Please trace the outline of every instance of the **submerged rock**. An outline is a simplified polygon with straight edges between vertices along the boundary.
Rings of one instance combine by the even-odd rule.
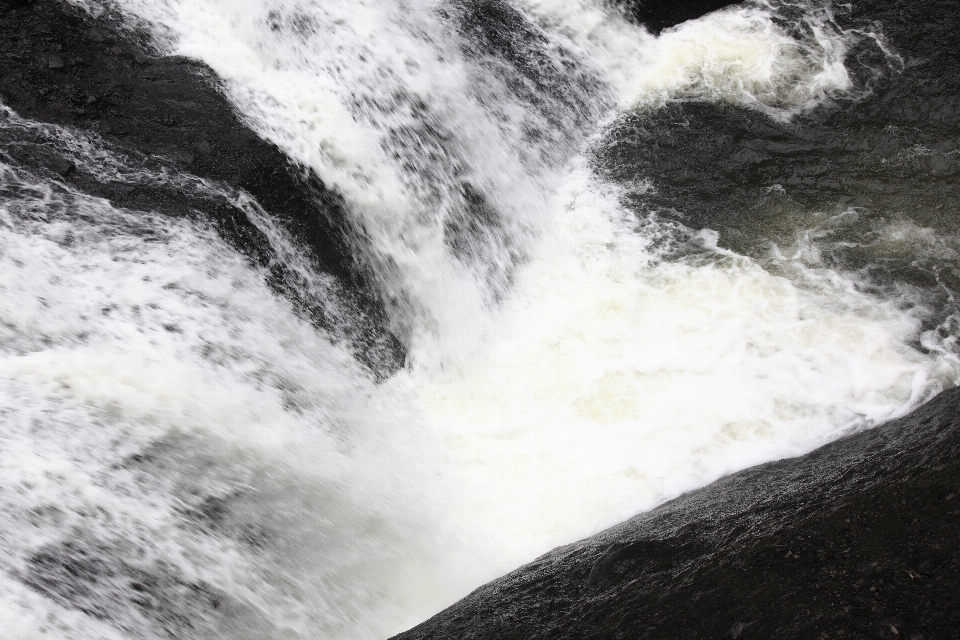
[[[770,463],[740,472],[585,540],[555,550],[479,590],[395,640],[711,638],[960,638],[960,611],[956,607],[960,577],[960,389],[945,392],[907,417],[824,446],[801,458]]]

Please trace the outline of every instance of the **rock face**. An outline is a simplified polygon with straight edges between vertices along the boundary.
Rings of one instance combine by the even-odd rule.
[[[7,0],[0,4],[0,51],[4,71],[0,76],[0,100],[24,118],[94,132],[115,150],[150,168],[183,173],[246,191],[308,251],[316,269],[334,276],[341,284],[341,295],[356,307],[350,338],[358,345],[361,356],[385,374],[402,364],[402,349],[386,328],[377,292],[346,241],[342,202],[315,176],[291,163],[276,146],[263,140],[242,123],[220,91],[218,80],[206,66],[178,57],[155,58],[108,19],[95,19],[56,0]],[[171,185],[129,184],[107,181],[80,167],[46,144],[20,140],[3,142],[1,151],[16,163],[41,174],[51,174],[84,192],[109,199],[114,206],[177,215],[199,216],[214,226],[225,239],[259,265],[270,268],[274,288],[291,297],[317,325],[334,328],[324,309],[299,296],[281,262],[273,260],[268,241],[244,213],[224,200],[187,193]]]
[[[663,30],[689,20],[694,19],[712,11],[738,3],[732,0],[675,0],[668,2],[645,0],[618,0],[628,14],[638,22],[645,25],[651,32],[658,34]]]
[[[680,102],[652,112],[627,114],[607,135],[603,164],[610,179],[628,185],[639,175],[652,177],[655,190],[638,198],[638,205],[694,229],[708,228],[718,231],[720,246],[764,261],[772,243],[782,248],[793,245],[798,229],[812,229],[820,223],[810,211],[832,216],[845,211],[858,212],[859,221],[836,224],[819,237],[827,264],[845,271],[868,270],[873,285],[921,287],[933,306],[954,313],[952,292],[960,288],[960,271],[954,263],[932,255],[869,253],[866,228],[885,216],[953,237],[960,214],[960,3],[924,0],[864,0],[837,11],[836,18],[843,29],[877,29],[892,55],[885,55],[872,39],[852,39],[846,61],[857,99],[843,98],[782,122],[757,111],[723,104]]]
[[[557,549],[481,589],[395,640],[718,638],[960,638],[960,534],[960,390],[950,390],[907,417],[833,443],[799,459],[779,461],[740,472],[583,541]]]

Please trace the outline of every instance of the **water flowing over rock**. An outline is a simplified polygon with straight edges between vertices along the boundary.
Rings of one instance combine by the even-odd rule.
[[[96,19],[66,3],[53,0],[27,0],[9,3],[7,12],[0,16],[0,43],[5,53],[5,68],[0,80],[0,97],[25,118],[91,131],[118,152],[156,171],[165,167],[249,192],[272,218],[281,222],[308,252],[317,269],[340,280],[343,294],[357,308],[355,341],[363,357],[385,375],[403,363],[403,349],[384,325],[378,299],[362,267],[348,250],[342,234],[343,216],[340,199],[307,170],[295,165],[275,146],[253,133],[224,97],[215,74],[202,63],[177,57],[156,57],[143,40],[121,29],[109,15]],[[130,184],[89,173],[40,141],[35,145],[7,145],[6,152],[27,167],[50,170],[84,192],[106,198],[116,206],[181,216],[194,210],[255,263],[273,269],[276,289],[296,300],[306,314],[325,328],[335,328],[336,319],[319,305],[298,295],[295,275],[271,254],[269,242],[244,213],[216,196],[192,194],[175,185]]]
[[[876,638],[880,637],[947,638],[960,634],[960,616],[953,605],[960,578],[960,544],[956,535],[960,522],[960,390],[947,391],[908,417],[827,445],[802,458],[770,463],[735,474],[585,540],[559,548],[481,589],[395,640],[525,640],[677,638]]]
[[[958,635],[956,546],[960,292],[958,65],[960,14],[954,1],[682,0],[0,0],[0,623],[26,639],[368,640],[376,638],[539,638],[951,637]]]

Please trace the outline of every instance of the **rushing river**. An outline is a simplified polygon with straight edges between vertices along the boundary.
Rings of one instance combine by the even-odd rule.
[[[805,452],[850,432],[900,416],[957,382],[960,128],[953,84],[945,83],[941,101],[910,102],[956,62],[918,57],[917,30],[844,5],[807,1],[749,1],[654,35],[599,0],[70,0],[94,16],[110,11],[160,55],[186,55],[212,67],[243,121],[343,198],[350,249],[371,277],[406,359],[401,369],[357,355],[348,330],[319,329],[249,261],[200,221],[119,208],[0,158],[0,624],[26,638],[380,639],[412,626],[487,581],[558,545],[577,540],[737,469]],[[345,326],[354,317],[329,277],[313,270],[297,242],[240,189],[134,163],[92,133],[33,122],[4,106],[1,140],[38,139],[71,155],[81,170],[116,182],[161,184],[231,202],[263,232],[306,296]]]

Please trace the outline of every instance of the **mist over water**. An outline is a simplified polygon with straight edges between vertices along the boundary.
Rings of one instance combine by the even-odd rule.
[[[13,303],[0,310],[0,502],[3,506],[0,616],[33,637],[373,638],[401,631],[517,565],[748,465],[806,452],[832,439],[905,413],[958,380],[952,310],[924,287],[884,286],[848,263],[822,258],[824,234],[777,235],[772,223],[734,244],[708,221],[720,198],[684,212],[667,206],[651,156],[662,132],[689,131],[685,105],[724,105],[783,128],[817,108],[856,103],[901,62],[876,28],[846,24],[830,10],[800,3],[753,3],[719,12],[653,36],[604,3],[539,0],[452,2],[273,0],[71,0],[92,13],[113,12],[130,28],[147,32],[157,53],[191,56],[212,66],[244,121],[344,198],[352,248],[374,277],[394,330],[408,350],[405,369],[383,380],[353,356],[348,331],[318,329],[266,283],[268,278],[199,221],[127,211],[5,162],[0,167],[0,295]],[[128,182],[164,182],[234,203],[269,237],[275,255],[298,274],[298,286],[343,326],[354,319],[330,278],[312,271],[300,248],[243,191],[137,165],[92,135],[29,123],[7,109],[0,119],[3,140],[39,136],[89,172]],[[906,248],[929,231],[902,221],[874,231]]]

